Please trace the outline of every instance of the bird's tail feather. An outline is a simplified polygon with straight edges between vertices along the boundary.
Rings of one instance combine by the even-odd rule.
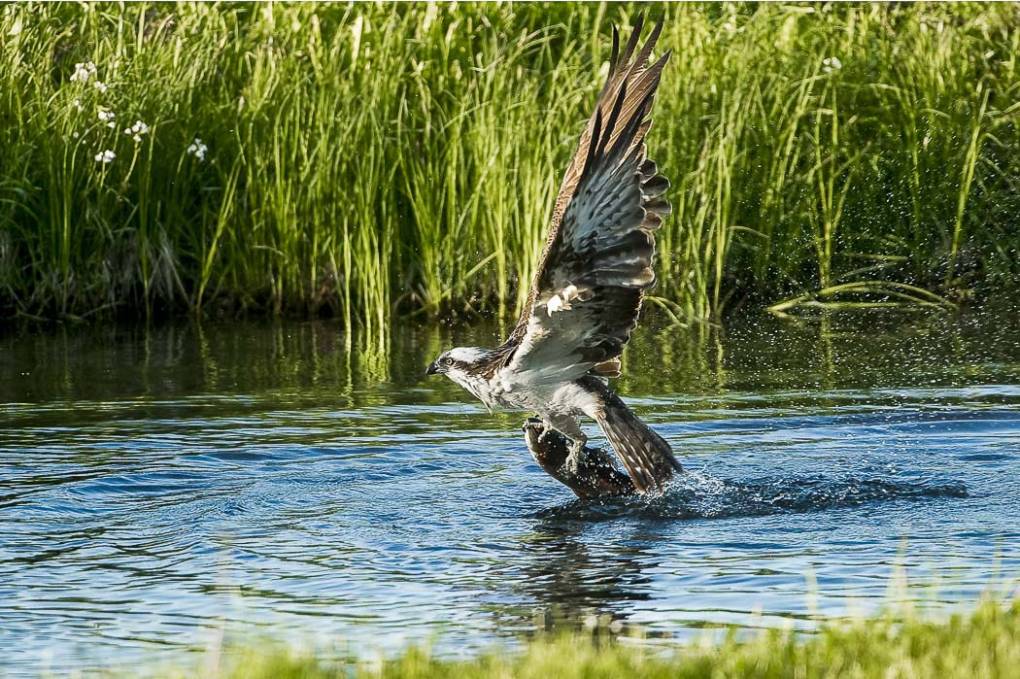
[[[614,450],[621,459],[637,489],[642,492],[660,491],[675,472],[681,471],[681,466],[674,456],[670,446],[665,440],[636,417],[623,401],[606,387],[602,386],[604,407],[596,419]]]

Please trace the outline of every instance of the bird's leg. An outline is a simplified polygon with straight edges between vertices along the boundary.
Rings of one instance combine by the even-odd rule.
[[[586,457],[585,447],[587,439],[582,433],[580,439],[572,439],[569,453],[565,463],[569,472],[575,475],[580,474],[580,465],[585,461]]]
[[[548,425],[571,440],[569,451],[564,466],[567,472],[574,476],[578,474],[580,466],[585,458],[585,447],[587,439],[576,418],[567,416],[553,416],[548,418]]]

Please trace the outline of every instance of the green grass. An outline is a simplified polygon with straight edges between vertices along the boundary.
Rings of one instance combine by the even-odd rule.
[[[510,315],[525,293],[560,177],[602,79],[612,22],[627,32],[637,9],[622,5],[373,5],[17,4],[0,11],[0,318],[236,311],[332,315],[382,341],[395,314]],[[954,302],[1015,289],[1020,278],[1020,74],[1020,9],[1015,5],[742,5],[668,5],[661,47],[675,50],[657,103],[650,151],[673,182],[675,214],[662,231],[656,303],[681,320],[710,318],[747,301],[757,305]],[[76,62],[96,65],[87,82],[71,81]],[[150,126],[138,142],[122,131],[137,119]],[[197,136],[209,149],[203,160],[186,151]],[[100,107],[116,114],[112,129],[98,118]],[[117,156],[107,164],[93,159],[107,149]]]
[[[384,677],[388,679],[491,678],[543,678],[696,677],[798,677],[911,678],[970,679],[1020,676],[1020,604],[1007,607],[987,601],[972,613],[938,621],[891,615],[826,626],[818,634],[800,637],[788,631],[773,630],[747,637],[731,634],[720,640],[677,645],[643,646],[579,634],[533,639],[518,651],[491,651],[466,660],[440,660],[421,649],[412,649],[377,663],[324,663],[309,655],[261,651],[232,654],[204,666],[203,676],[325,679],[331,677]]]

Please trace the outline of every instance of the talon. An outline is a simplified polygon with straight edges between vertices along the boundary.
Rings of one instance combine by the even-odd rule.
[[[581,464],[585,461],[585,449],[583,441],[572,441],[569,452],[564,464],[565,470],[572,476],[578,476]]]
[[[531,417],[526,419],[522,426],[522,431],[526,432],[530,429],[538,427],[543,429],[543,421],[537,418]]]

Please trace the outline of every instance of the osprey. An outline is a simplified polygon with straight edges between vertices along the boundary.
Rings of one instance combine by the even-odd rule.
[[[597,421],[640,492],[658,491],[680,466],[667,443],[636,417],[607,386],[607,378],[620,376],[620,354],[636,325],[644,292],[653,284],[654,234],[672,208],[663,195],[669,184],[646,155],[645,138],[650,127],[649,112],[669,51],[652,64],[648,61],[663,24],[658,22],[644,46],[635,54],[642,25],[640,18],[621,55],[618,31],[614,28],[609,74],[564,177],[553,210],[549,234],[520,319],[507,340],[495,349],[456,347],[438,357],[427,369],[427,375],[444,374],[490,407],[536,412],[548,428],[560,432],[572,442],[565,463],[576,472],[584,454],[586,439],[578,420],[582,414]]]

